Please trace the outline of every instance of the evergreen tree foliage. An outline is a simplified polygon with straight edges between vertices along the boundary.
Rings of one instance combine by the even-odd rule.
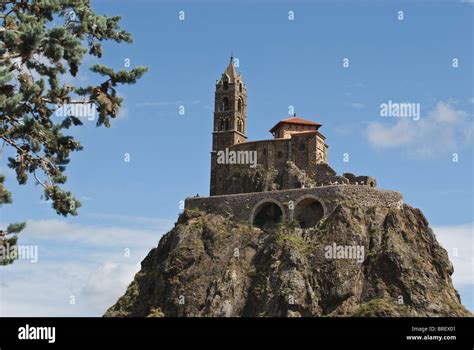
[[[100,63],[89,68],[100,76],[103,81],[100,85],[79,86],[77,76],[86,54],[101,58],[104,52],[102,46],[104,41],[132,43],[132,35],[119,26],[120,17],[95,14],[89,0],[0,0],[0,135],[2,147],[14,150],[8,160],[8,166],[15,171],[18,183],[24,185],[32,175],[35,182],[42,186],[45,200],[51,200],[54,210],[62,216],[76,215],[81,203],[70,193],[62,188],[67,179],[64,173],[70,160],[71,153],[82,149],[80,142],[66,132],[69,128],[84,125],[80,117],[70,113],[62,118],[53,115],[59,106],[79,104],[93,104],[98,116],[96,125],[109,127],[111,118],[117,117],[123,101],[116,92],[119,84],[134,84],[147,71],[146,67],[117,71]],[[5,178],[2,174],[0,178],[0,205],[11,202],[11,195],[4,185]],[[24,223],[10,225],[3,234],[16,234],[23,228]]]

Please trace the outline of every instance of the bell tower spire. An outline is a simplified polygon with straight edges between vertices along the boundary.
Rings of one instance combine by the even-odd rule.
[[[233,145],[246,142],[246,108],[247,104],[246,99],[246,88],[241,74],[237,71],[234,58],[231,55],[229,64],[222,75],[220,80],[216,82],[214,115],[213,132],[213,137],[211,157],[211,195],[218,193],[219,182],[223,180],[219,168],[223,168],[217,162],[217,151],[223,151]]]

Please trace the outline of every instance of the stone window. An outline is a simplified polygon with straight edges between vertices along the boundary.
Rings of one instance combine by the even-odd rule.
[[[241,119],[238,119],[237,124],[237,131],[239,132],[243,132],[243,123]]]
[[[222,101],[221,107],[221,111],[225,111],[229,109],[229,99],[226,97],[224,97]]]
[[[227,79],[224,79],[223,84],[223,88],[224,90],[228,90],[228,83]]]
[[[242,92],[243,92],[243,85],[241,82],[239,85],[239,91]]]
[[[238,103],[238,108],[237,106],[238,112],[242,112],[242,108],[243,102],[242,104],[242,99],[239,98]]]
[[[229,122],[227,118],[222,118],[224,119],[219,119],[218,128],[219,131],[223,131],[228,130],[229,126]]]

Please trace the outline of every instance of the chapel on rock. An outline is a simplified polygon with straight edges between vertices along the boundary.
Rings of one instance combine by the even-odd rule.
[[[216,84],[212,140],[210,196],[302,188],[336,184],[353,183],[375,187],[376,183],[374,178],[366,176],[356,176],[347,172],[339,177],[328,164],[328,146],[325,142],[326,138],[319,130],[322,125],[318,122],[306,120],[296,116],[280,120],[270,129],[273,139],[254,141],[247,141],[247,91],[242,74],[238,73],[232,57],[229,64]],[[252,152],[256,157],[256,166],[250,168],[248,163],[219,161],[219,155],[224,153],[236,156],[245,156]]]

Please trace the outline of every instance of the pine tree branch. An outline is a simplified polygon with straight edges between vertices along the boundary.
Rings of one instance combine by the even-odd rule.
[[[90,99],[86,100],[72,100],[68,99],[67,102],[67,104],[82,104],[95,103],[95,101]],[[43,97],[40,99],[44,102],[54,104],[54,103],[51,99],[44,97]]]
[[[9,60],[17,58],[19,58],[22,56],[19,54],[10,55],[8,54],[4,54],[0,59],[1,60]]]
[[[87,53],[101,59],[103,52],[102,41],[109,41],[132,43],[131,35],[119,26],[120,17],[101,16],[96,14],[88,0],[57,0],[47,1],[25,0],[0,0],[0,68],[2,110],[0,112],[0,142],[11,148],[16,158],[10,157],[8,165],[15,170],[18,184],[27,184],[29,173],[44,189],[45,198],[51,200],[57,213],[64,216],[77,214],[76,209],[81,205],[70,192],[64,191],[60,185],[66,182],[65,169],[70,160],[71,152],[81,150],[82,146],[74,136],[62,133],[64,129],[68,129],[71,125],[83,125],[77,116],[68,116],[59,122],[53,120],[54,106],[62,106],[68,104],[94,104],[99,114],[97,126],[110,126],[110,118],[116,117],[122,105],[123,99],[117,95],[116,86],[120,84],[133,84],[147,71],[143,66],[127,71],[116,71],[105,66],[96,65],[92,71],[101,74],[106,81],[99,85],[83,86],[69,86],[64,84],[62,76],[69,71],[70,77],[75,77],[82,66],[84,57]],[[57,17],[64,18],[63,23],[54,22]]]
[[[18,152],[24,154],[28,152],[23,149],[16,143],[7,137],[3,135],[1,135],[0,138],[4,140],[4,142],[8,143],[9,144],[18,150]]]
[[[34,169],[33,174],[36,180],[43,188],[47,188],[47,186],[37,177],[36,170],[35,171]]]
[[[33,156],[30,151],[26,150],[22,148],[15,142],[9,138],[3,135],[0,138],[18,150],[18,152],[25,156],[30,158],[34,161],[36,161],[48,176],[49,177],[50,170],[48,168],[48,164],[52,169],[56,170],[57,169],[55,165],[49,160],[46,157],[38,156],[35,152]]]

